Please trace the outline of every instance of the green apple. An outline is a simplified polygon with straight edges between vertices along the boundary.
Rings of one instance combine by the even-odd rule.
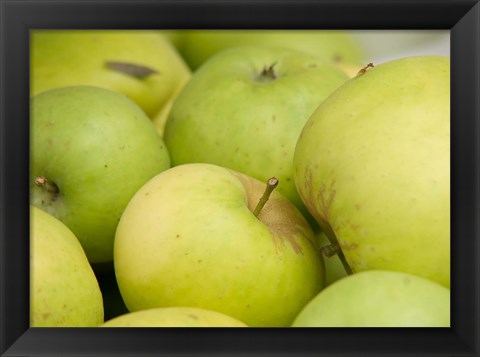
[[[295,49],[312,55],[319,56],[335,64],[358,64],[363,62],[363,50],[357,39],[350,33],[346,31],[306,30],[191,30],[185,32],[180,49],[183,56],[192,69],[196,69],[214,54],[230,47],[247,46],[278,47]]]
[[[424,278],[401,272],[372,270],[354,274],[340,280],[327,287],[308,303],[294,321],[292,327],[450,327],[450,290],[442,285]]]
[[[275,175],[282,183],[277,189],[298,207],[306,212],[298,195],[293,178],[293,154],[298,137],[305,123],[316,108],[331,92],[349,79],[345,74],[321,59],[295,50],[254,47],[242,47],[223,51],[214,56],[198,70],[176,99],[166,125],[164,139],[170,153],[173,165],[196,162],[212,163],[239,171],[263,181]]]
[[[288,326],[301,308],[324,287],[324,268],[323,261],[314,246],[314,234],[305,219],[295,207],[279,193],[274,191],[261,209],[257,202],[265,203],[264,190],[273,188],[271,178],[268,185],[248,176],[216,165],[199,163],[176,166],[154,177],[135,194],[122,215],[116,234],[114,248],[114,262],[116,275],[121,294],[129,311],[134,311],[158,307],[187,306],[214,310],[236,318],[250,326]]]
[[[101,87],[122,93],[134,100],[150,118],[155,117],[174,97],[190,77],[190,70],[169,40],[158,31],[128,30],[36,30],[32,32],[31,65],[31,93],[34,95],[51,88],[79,85],[88,85]]]
[[[31,202],[59,219],[69,227],[81,242],[90,262],[95,263],[113,260],[113,241],[116,228],[122,212],[137,189],[154,176],[169,167],[170,161],[166,147],[149,119],[137,105],[125,96],[109,90],[85,86],[76,86],[50,90],[33,97],[31,104],[31,167],[30,174]]]
[[[247,327],[244,323],[234,318],[218,312],[204,309],[188,307],[165,307],[163,308],[155,308],[128,313],[107,321],[99,327]]]
[[[320,105],[305,126],[297,144],[294,159],[296,185],[303,201],[330,239],[336,240],[353,271],[376,269],[401,271],[429,278],[449,287],[450,281],[450,59],[442,56],[419,56],[395,60],[368,69],[342,86]]]
[[[97,280],[79,241],[71,231],[64,224],[54,217],[31,205],[30,210],[31,227],[30,234],[30,327],[90,327],[97,326],[104,322],[104,314],[102,296]]]

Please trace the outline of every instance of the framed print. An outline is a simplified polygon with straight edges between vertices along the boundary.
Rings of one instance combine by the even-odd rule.
[[[0,184],[1,356],[109,356],[279,355],[292,356],[362,355],[478,356],[480,352],[480,273],[479,198],[480,4],[474,0],[373,1],[273,0],[245,1],[178,1],[156,0],[43,1],[1,1],[1,179]],[[65,283],[39,303],[48,289],[37,284],[37,229],[67,245],[43,248],[43,267],[57,261],[56,249],[73,251],[53,269]],[[80,310],[57,317],[49,309],[66,295],[76,300]],[[159,307],[204,310],[180,310],[157,317],[133,314]],[[327,257],[338,257],[339,277],[328,276]],[[264,34],[282,32],[325,34],[307,39]],[[291,112],[306,118],[296,133],[293,123],[284,124]],[[288,76],[289,84],[269,94],[267,84]],[[295,167],[283,172],[275,153],[292,159]],[[69,133],[96,132],[79,145]],[[426,122],[400,119],[410,110],[423,116]],[[79,203],[70,212],[66,195],[69,188]],[[54,124],[52,115],[75,118],[63,126]],[[98,58],[105,66],[89,73],[88,65]],[[382,306],[383,295],[396,296],[395,305]],[[189,323],[174,323],[170,314],[181,314]],[[410,109],[427,96],[431,106]],[[321,85],[323,97],[305,99]],[[73,182],[61,175],[63,168],[75,173]],[[97,48],[122,55],[104,58]],[[43,161],[50,169],[48,175],[39,169]],[[296,109],[283,105],[289,101],[300,103]],[[442,112],[444,122],[429,120]],[[231,244],[223,236],[242,237]],[[62,73],[64,61],[70,61],[68,71]],[[138,85],[139,80],[149,81],[146,89]],[[129,35],[141,29],[143,38]],[[101,42],[107,32],[113,42]],[[262,130],[268,134],[263,137],[251,135]],[[266,167],[274,174],[257,173]],[[420,80],[428,75],[430,87]],[[391,99],[402,105],[387,106]],[[263,42],[276,45],[252,47]],[[80,270],[87,272],[74,282]],[[73,163],[66,155],[74,151]],[[127,315],[134,320],[117,320]]]

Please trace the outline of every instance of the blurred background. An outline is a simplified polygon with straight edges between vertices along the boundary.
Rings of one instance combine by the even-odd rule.
[[[355,36],[365,49],[370,61],[377,64],[398,58],[419,55],[437,55],[450,56],[450,32],[445,30],[366,30],[364,31],[352,31],[353,35]]]

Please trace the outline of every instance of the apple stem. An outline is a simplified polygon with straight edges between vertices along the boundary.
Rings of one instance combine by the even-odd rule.
[[[59,191],[59,189],[57,185],[53,182],[49,182],[46,178],[42,176],[39,176],[35,178],[34,182],[37,186],[42,188],[48,192],[53,193],[58,193]]]
[[[336,254],[339,258],[344,268],[348,275],[353,274],[353,271],[347,261],[336,238],[336,237],[329,225],[325,228],[327,229],[326,233],[327,237],[330,242],[330,245],[320,248],[320,250],[324,256],[328,257],[328,258]]]
[[[344,268],[348,275],[352,275],[353,273],[353,272],[350,266],[346,260],[346,259],[342,251],[340,249],[338,253],[339,254],[337,254],[341,261]]]
[[[342,252],[338,243],[339,242],[334,242],[329,245],[321,247],[320,250],[323,255],[328,258],[330,258],[335,255],[337,255],[340,259],[344,267],[344,268],[349,275],[353,274],[353,272],[346,260]]]
[[[359,70],[356,76],[357,77],[361,76],[361,75],[365,74],[365,73],[368,69],[369,68],[373,68],[374,66],[374,64],[372,63],[368,63],[368,64]]]
[[[339,244],[337,243],[332,243],[332,244],[325,246],[321,247],[320,249],[323,255],[329,258],[339,253],[340,249]]]
[[[276,62],[267,67],[265,66],[260,74],[259,78],[262,80],[272,80],[276,79],[276,76],[274,70],[274,66],[278,63]]]
[[[253,214],[257,217],[264,206],[268,200],[272,192],[277,186],[279,182],[274,176],[267,181],[267,185],[265,190],[263,194],[253,212]]]

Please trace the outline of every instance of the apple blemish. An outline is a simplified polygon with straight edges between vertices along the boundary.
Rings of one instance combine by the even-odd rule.
[[[332,61],[335,63],[340,63],[344,61],[343,56],[337,53],[333,56]]]
[[[159,72],[149,67],[141,65],[131,63],[111,61],[107,61],[105,64],[107,67],[113,70],[127,75],[139,79],[144,79],[149,76],[153,74],[158,74]]]

